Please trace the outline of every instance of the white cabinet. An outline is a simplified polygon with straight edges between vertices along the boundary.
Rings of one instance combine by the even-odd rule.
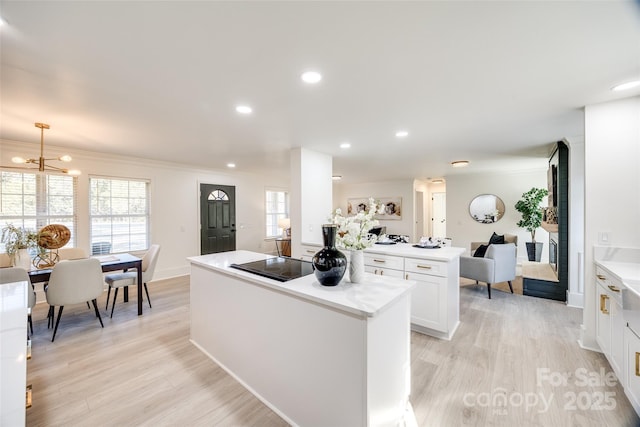
[[[418,332],[444,339],[451,339],[459,324],[459,254],[446,259],[431,259],[420,255],[424,253],[422,249],[414,250],[409,253],[406,247],[397,251],[405,256],[384,253],[380,250],[366,250],[364,254],[365,262],[365,271],[378,275],[402,278],[417,282],[411,297],[411,319],[412,329]],[[389,252],[393,249],[387,248],[385,252]]]
[[[364,257],[365,267],[365,271],[371,273],[378,275],[400,278],[404,277],[404,257],[367,253],[365,252]]]
[[[299,258],[303,260],[311,262],[313,257],[316,253],[322,249],[322,246],[318,245],[308,244],[302,244],[301,249],[301,254]]]
[[[624,378],[623,382],[626,394],[637,413],[640,413],[640,339],[630,328],[626,327],[624,328],[625,356],[625,363]]]
[[[624,334],[625,324],[623,314],[620,289],[621,291],[623,285],[615,278],[600,268],[596,266],[596,295],[598,306],[596,322],[596,338],[598,343],[613,369],[619,379],[623,379],[624,353]]]
[[[0,426],[25,426],[25,396],[30,394],[26,387],[27,334],[27,291],[32,286],[27,282],[0,284],[0,379]]]

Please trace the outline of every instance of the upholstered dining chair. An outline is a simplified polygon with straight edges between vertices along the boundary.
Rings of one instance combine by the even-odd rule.
[[[493,244],[489,245],[483,257],[476,257],[464,255],[460,257],[460,277],[471,279],[477,282],[487,282],[488,298],[491,299],[491,284],[504,282],[508,282],[512,294],[513,290],[511,281],[515,279],[516,275],[516,246],[513,242],[503,244]]]
[[[131,269],[125,272],[119,273],[109,274],[105,276],[105,281],[108,285],[106,309],[108,309],[109,299],[112,287],[115,289],[110,317],[113,316],[114,309],[119,288],[137,285],[137,269]],[[144,255],[142,259],[142,280],[150,309],[151,305],[147,284],[152,280],[160,249],[160,245],[154,243]],[[138,295],[138,298],[142,298],[142,295]]]
[[[32,310],[36,303],[36,296],[29,278],[28,273],[25,269],[18,267],[10,267],[8,268],[0,268],[0,284],[12,283],[17,282],[25,281],[29,283],[28,302],[28,307]],[[31,312],[29,312],[28,319],[29,326],[31,335],[33,335],[33,325],[32,321]]]
[[[54,341],[64,306],[69,305],[83,303],[87,301],[91,301],[102,328],[104,326],[97,305],[97,299],[104,291],[102,271],[100,261],[94,258],[86,258],[88,259],[68,260],[63,260],[59,262],[53,267],[49,281],[45,290],[47,301],[51,307],[52,317],[55,313],[55,306],[59,307],[52,338],[52,342]]]

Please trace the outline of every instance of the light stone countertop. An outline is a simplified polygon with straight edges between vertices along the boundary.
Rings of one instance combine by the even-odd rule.
[[[364,283],[355,284],[348,282],[348,273],[337,286],[331,287],[321,286],[313,274],[285,282],[281,282],[230,267],[232,263],[240,264],[263,259],[272,258],[272,256],[243,250],[191,257],[187,258],[193,266],[197,266],[240,279],[246,282],[280,291],[318,304],[330,307],[363,317],[372,317],[391,305],[414,287],[416,282],[366,273]]]
[[[465,249],[457,247],[443,247],[435,249],[421,248],[413,247],[413,243],[398,243],[394,245],[385,245],[375,244],[371,247],[364,250],[365,253],[370,253],[395,256],[442,261],[448,262],[465,253]],[[303,245],[307,245],[316,246],[320,249],[322,245],[315,243],[303,243]],[[348,250],[338,249],[347,255]]]

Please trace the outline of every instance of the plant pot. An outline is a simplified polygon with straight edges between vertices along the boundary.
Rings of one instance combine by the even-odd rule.
[[[27,249],[17,249],[19,250],[15,253],[13,262],[15,267],[19,267],[29,271],[31,267],[31,258],[29,253]]]
[[[528,256],[528,260],[531,261],[540,262],[543,248],[543,243],[541,242],[527,242],[525,243],[526,247]]]
[[[341,281],[345,273],[347,266],[347,257],[335,247],[335,242],[337,227],[335,224],[322,225],[323,241],[324,247],[312,257],[312,262],[314,269],[314,274],[322,286],[335,286]]]

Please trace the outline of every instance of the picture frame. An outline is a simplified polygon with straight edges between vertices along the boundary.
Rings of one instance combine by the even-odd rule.
[[[384,204],[385,208],[385,213],[381,214],[379,213],[375,215],[375,219],[380,220],[402,220],[402,197],[374,197],[374,200],[378,203]],[[369,198],[361,197],[363,198],[351,198],[347,199],[347,215],[355,215],[361,211],[368,212],[369,208]]]

